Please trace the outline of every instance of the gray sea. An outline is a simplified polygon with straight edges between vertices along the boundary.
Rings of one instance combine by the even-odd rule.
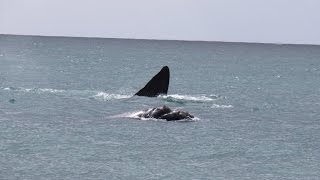
[[[0,179],[175,179],[320,179],[320,46],[207,42],[141,40],[24,36],[0,35]],[[154,98],[132,96],[166,65],[170,67],[171,76],[168,95]],[[133,118],[133,114],[139,111],[162,105],[166,105],[173,109],[184,110],[195,116],[193,120],[169,122],[161,120]]]

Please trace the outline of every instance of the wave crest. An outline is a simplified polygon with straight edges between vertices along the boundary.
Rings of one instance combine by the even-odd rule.
[[[196,96],[186,95],[173,94],[171,95],[166,95],[160,96],[158,97],[162,98],[167,101],[172,102],[176,102],[180,103],[191,102],[199,103],[210,102],[215,100],[219,98],[219,96],[214,95],[210,95],[209,97],[204,95],[200,95]]]
[[[1,89],[8,91],[23,92],[33,92],[40,93],[44,92],[55,93],[59,93],[66,92],[66,90],[62,90],[47,88],[30,88],[14,87],[8,87],[4,88]]]
[[[212,108],[219,109],[226,109],[233,108],[233,106],[231,105],[222,105],[214,104],[210,107]]]
[[[95,95],[91,97],[98,100],[104,100],[104,101],[116,99],[126,99],[131,97],[131,95],[114,94],[111,94],[104,92],[99,92]]]
[[[83,90],[64,90],[60,89],[42,88],[31,88],[13,87],[7,87],[3,88],[0,88],[5,91],[9,91],[21,93],[26,93],[45,94],[53,94],[65,97],[75,97],[91,99],[107,101],[110,100],[124,99],[132,97],[130,96],[132,95],[128,95],[109,93],[101,91]]]

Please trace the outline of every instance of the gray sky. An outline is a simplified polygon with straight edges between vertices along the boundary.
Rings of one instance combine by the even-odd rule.
[[[248,42],[284,43],[307,44],[320,44],[320,0],[314,0],[133,0],[12,0],[0,0],[0,34],[24,34],[33,35],[66,36],[102,37],[119,38],[164,39],[219,41]]]

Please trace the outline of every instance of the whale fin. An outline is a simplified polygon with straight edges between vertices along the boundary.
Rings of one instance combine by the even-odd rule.
[[[143,88],[134,95],[140,96],[155,97],[161,94],[167,94],[168,90],[170,75],[169,69],[168,66],[164,66],[159,73],[154,76],[145,86],[144,88]]]

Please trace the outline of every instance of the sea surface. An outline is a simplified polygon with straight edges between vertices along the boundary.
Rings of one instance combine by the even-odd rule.
[[[24,36],[0,35],[0,179],[181,179],[320,179],[320,46],[266,44],[141,40]],[[168,95],[154,98],[132,96],[141,88],[165,65],[169,66],[171,75]],[[169,122],[161,120],[133,118],[133,114],[142,110],[163,105],[186,111],[195,116],[192,120]]]

